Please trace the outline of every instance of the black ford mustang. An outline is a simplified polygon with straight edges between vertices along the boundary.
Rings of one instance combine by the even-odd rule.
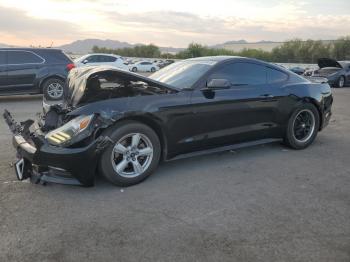
[[[280,67],[253,59],[238,57],[204,57],[177,62],[163,69],[147,78],[133,73],[111,68],[95,67],[72,70],[67,81],[67,90],[62,104],[50,106],[44,103],[44,114],[34,125],[32,120],[16,123],[9,112],[5,111],[4,116],[14,135],[13,140],[18,153],[19,159],[15,166],[17,176],[20,180],[28,178],[35,182],[54,182],[90,186],[94,184],[95,173],[100,172],[112,183],[122,186],[129,186],[140,182],[154,172],[160,160],[169,160],[201,154],[281,140],[293,149],[304,149],[313,142],[318,132],[327,125],[331,116],[331,108],[333,100],[330,87],[325,83],[314,83]]]

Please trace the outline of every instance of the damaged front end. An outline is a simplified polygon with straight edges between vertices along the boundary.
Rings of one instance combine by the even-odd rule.
[[[67,81],[68,88],[65,92],[65,98],[61,104],[49,105],[43,102],[43,112],[38,121],[29,120],[17,123],[6,109],[3,116],[13,135],[13,144],[17,151],[18,160],[15,165],[16,174],[19,180],[30,178],[33,183],[43,183],[50,182],[74,185],[93,186],[95,173],[101,152],[113,141],[103,132],[114,123],[129,114],[127,108],[130,97],[167,93],[177,91],[166,87],[162,87],[161,84],[140,76],[114,69],[98,67],[72,70]]]
[[[63,131],[56,129],[46,134],[42,132],[41,128],[35,125],[34,121],[30,120],[19,123],[15,122],[10,113],[6,109],[3,115],[13,134],[13,144],[17,151],[18,160],[15,164],[16,175],[19,180],[30,178],[33,183],[44,183],[49,182],[74,185],[93,186],[94,182],[94,177],[99,154],[110,142],[109,137],[100,136],[92,140],[92,125],[98,125],[98,118],[91,118],[91,124],[82,131],[81,136],[80,145],[73,142],[72,137]],[[85,136],[91,140],[83,142]],[[87,121],[83,119],[84,122],[80,122],[85,126]],[[66,127],[71,121],[61,127]],[[68,146],[70,143],[75,146]]]

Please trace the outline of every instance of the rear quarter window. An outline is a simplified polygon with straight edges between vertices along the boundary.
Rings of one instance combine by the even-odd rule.
[[[267,79],[268,83],[277,83],[286,81],[288,79],[288,75],[285,73],[281,71],[274,69],[268,67],[267,70]]]
[[[101,62],[114,62],[118,59],[116,57],[108,56],[101,56],[102,60],[101,58]]]
[[[45,50],[42,52],[38,52],[39,55],[43,56],[48,63],[65,63],[63,64],[73,63],[72,61],[63,51],[59,50]]]

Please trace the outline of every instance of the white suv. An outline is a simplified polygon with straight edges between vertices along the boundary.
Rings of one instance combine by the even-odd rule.
[[[127,70],[129,69],[127,65],[125,64],[123,59],[121,56],[110,54],[104,54],[94,53],[96,54],[91,54],[85,55],[79,58],[74,61],[76,66],[79,67],[88,66],[103,65],[107,65],[116,67],[122,69]]]

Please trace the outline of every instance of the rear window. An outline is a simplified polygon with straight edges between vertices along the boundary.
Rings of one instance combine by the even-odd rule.
[[[8,51],[8,64],[39,64],[44,62],[44,59],[33,52],[29,51]]]

